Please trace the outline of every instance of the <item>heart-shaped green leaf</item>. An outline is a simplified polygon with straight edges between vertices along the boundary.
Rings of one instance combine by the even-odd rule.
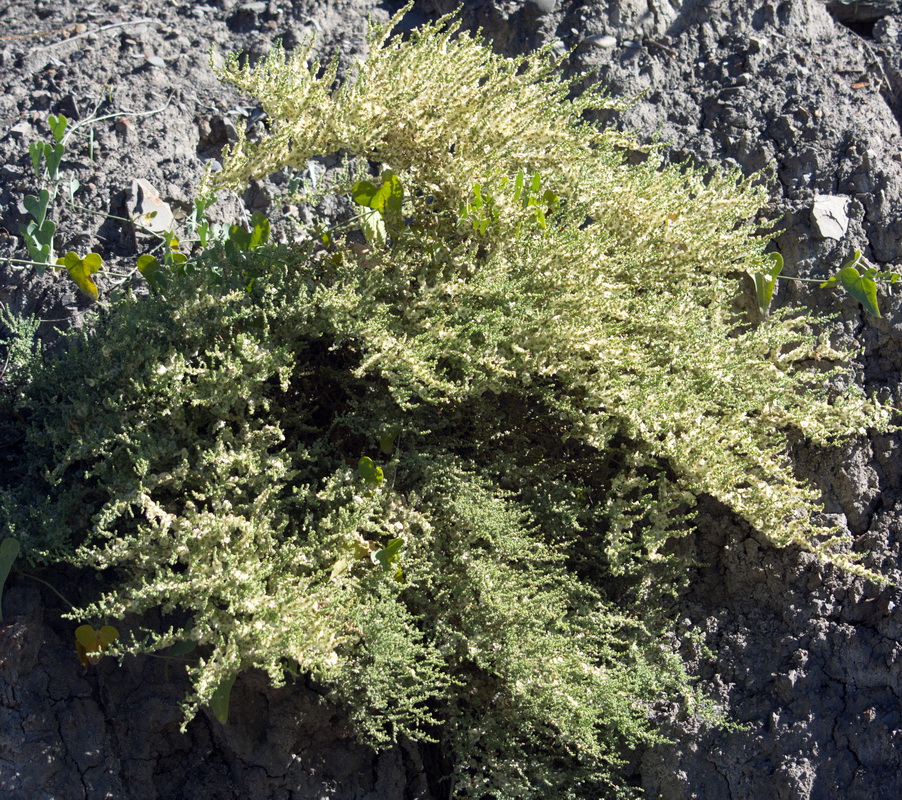
[[[12,565],[19,553],[20,547],[18,540],[11,537],[6,537],[0,544],[0,599],[2,599],[2,594],[5,582],[12,567]],[[0,603],[0,622],[2,622],[2,603]]]
[[[876,273],[875,269],[868,269],[861,275],[855,267],[847,266],[839,271],[839,281],[843,288],[859,301],[869,313],[877,317],[881,316],[877,302],[876,283],[873,278]]]
[[[53,240],[57,226],[51,219],[45,219],[43,225],[39,226],[33,221],[26,226],[20,226],[20,230],[31,258],[38,265],[36,269],[39,275],[43,275],[43,265],[51,264],[53,257]]]
[[[74,281],[84,293],[96,301],[99,295],[98,288],[91,278],[92,275],[100,270],[102,266],[102,259],[97,253],[89,253],[83,259],[74,252],[70,251],[64,256],[58,259],[57,263],[65,267]]]
[[[53,145],[43,144],[43,150],[48,174],[51,180],[55,180],[57,176],[61,160],[64,153],[64,146],[60,144]]]
[[[27,212],[33,217],[39,229],[43,225],[46,215],[50,199],[50,192],[46,189],[41,189],[38,196],[32,195],[26,195],[23,199],[23,204]]]
[[[54,138],[57,143],[61,143],[66,130],[68,122],[67,118],[61,114],[57,116],[51,114],[48,118],[48,123]]]
[[[378,187],[368,181],[359,181],[354,184],[351,192],[353,200],[360,205],[370,208],[372,208],[371,201],[378,191]]]
[[[153,290],[157,291],[163,288],[163,279],[161,270],[161,266],[157,258],[152,255],[144,254],[137,259],[136,265],[139,272],[145,279]]]

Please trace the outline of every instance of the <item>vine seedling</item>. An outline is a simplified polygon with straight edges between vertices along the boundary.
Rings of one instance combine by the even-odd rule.
[[[833,276],[826,281],[787,276],[781,274],[784,264],[782,256],[778,253],[770,253],[771,268],[752,275],[755,284],[758,306],[762,315],[767,315],[778,278],[803,282],[818,283],[821,288],[841,287],[862,304],[866,311],[876,317],[881,316],[877,298],[877,282],[895,284],[900,278],[900,274],[893,271],[879,271],[865,260],[860,250],[856,250],[850,260]],[[863,272],[859,272],[858,266],[866,266]]]

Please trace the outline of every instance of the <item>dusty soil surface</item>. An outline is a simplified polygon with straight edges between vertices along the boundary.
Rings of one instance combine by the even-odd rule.
[[[764,215],[782,217],[785,230],[777,242],[791,275],[826,278],[858,247],[880,268],[900,268],[902,249],[902,2],[683,0],[479,0],[463,4],[467,26],[482,26],[499,51],[511,54],[557,40],[562,53],[578,44],[564,66],[607,84],[615,95],[642,96],[613,123],[663,141],[673,159],[734,164],[747,173],[763,170],[770,176],[771,203]],[[100,253],[109,267],[100,281],[102,302],[150,244],[129,225],[104,215],[126,216],[134,179],[146,179],[177,217],[187,212],[206,165],[239,128],[262,124],[256,104],[220,85],[210,65],[210,46],[258,59],[280,38],[289,49],[315,31],[319,55],[339,54],[344,65],[363,53],[366,18],[385,20],[401,5],[370,0],[178,3],[9,0],[0,13],[0,258],[22,257],[23,196],[35,190],[28,143],[47,138],[46,115],[60,112],[82,125],[70,141],[60,172],[80,183],[73,209],[58,198],[56,250]],[[673,727],[674,743],[634,756],[634,779],[650,797],[749,800],[888,800],[902,796],[902,613],[899,590],[862,584],[793,550],[777,551],[712,502],[702,512],[698,533],[685,543],[702,563],[679,607],[687,649],[712,695],[743,728],[730,732]],[[0,631],[0,794],[13,800],[179,797],[194,800],[265,798],[386,800],[447,797],[438,751],[404,744],[379,755],[354,743],[342,718],[304,683],[272,691],[254,674],[236,683],[229,726],[202,715],[179,733],[181,681],[155,659],[104,662],[87,672],[77,663],[60,601],[44,587],[14,575],[8,582]],[[869,564],[899,578],[902,511],[900,436],[862,437],[842,452],[799,451],[800,470],[823,488],[830,517],[854,535]],[[868,390],[900,402],[902,319],[897,296],[882,296],[883,318],[869,317],[852,298],[791,283],[779,287],[777,301],[839,312],[833,330],[841,344],[859,346],[857,377]],[[55,328],[77,321],[90,304],[66,279],[0,264],[0,302],[43,319],[41,334],[51,346]],[[279,180],[270,180],[219,206],[224,218],[262,208],[277,218],[282,212]],[[421,0],[404,21],[405,27],[453,9],[458,0]],[[72,578],[62,573],[50,577],[61,588]]]

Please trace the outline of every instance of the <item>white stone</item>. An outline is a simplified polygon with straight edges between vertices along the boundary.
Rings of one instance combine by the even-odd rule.
[[[819,238],[841,240],[845,235],[848,229],[849,220],[846,211],[848,203],[848,198],[843,196],[816,195],[811,213],[811,222]]]

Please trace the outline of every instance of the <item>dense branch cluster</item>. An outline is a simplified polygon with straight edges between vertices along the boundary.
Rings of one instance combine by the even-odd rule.
[[[776,314],[756,328],[742,323],[733,310],[742,272],[762,270],[766,243],[749,220],[764,201],[763,190],[738,176],[664,165],[653,149],[639,165],[626,160],[623,136],[586,120],[611,102],[593,90],[570,100],[574,86],[560,80],[549,52],[507,61],[445,19],[400,39],[375,26],[368,59],[337,89],[336,71],[278,51],[254,69],[229,62],[224,77],[260,99],[271,121],[271,134],[256,145],[240,140],[215,180],[227,187],[333,153],[381,168],[404,192],[366,212],[377,216],[385,235],[366,244],[353,220],[328,236],[243,252],[215,248],[173,271],[164,291],[142,298],[123,297],[70,342],[65,356],[33,367],[13,402],[27,425],[20,480],[0,498],[0,511],[33,556],[106,570],[111,584],[79,617],[123,620],[158,608],[165,627],[136,634],[130,651],[158,650],[189,639],[203,654],[191,667],[190,715],[236,674],[261,667],[279,684],[300,669],[327,687],[369,741],[439,737],[451,749],[457,793],[472,797],[594,797],[617,791],[616,769],[624,748],[655,740],[653,705],[667,697],[694,714],[702,707],[678,659],[666,646],[669,624],[658,600],[677,585],[679,566],[667,553],[667,541],[686,532],[695,496],[712,494],[777,544],[797,543],[860,573],[846,542],[817,527],[817,495],[795,477],[786,454],[790,434],[826,444],[887,423],[887,412],[854,390],[831,396],[838,360],[804,314]]]

